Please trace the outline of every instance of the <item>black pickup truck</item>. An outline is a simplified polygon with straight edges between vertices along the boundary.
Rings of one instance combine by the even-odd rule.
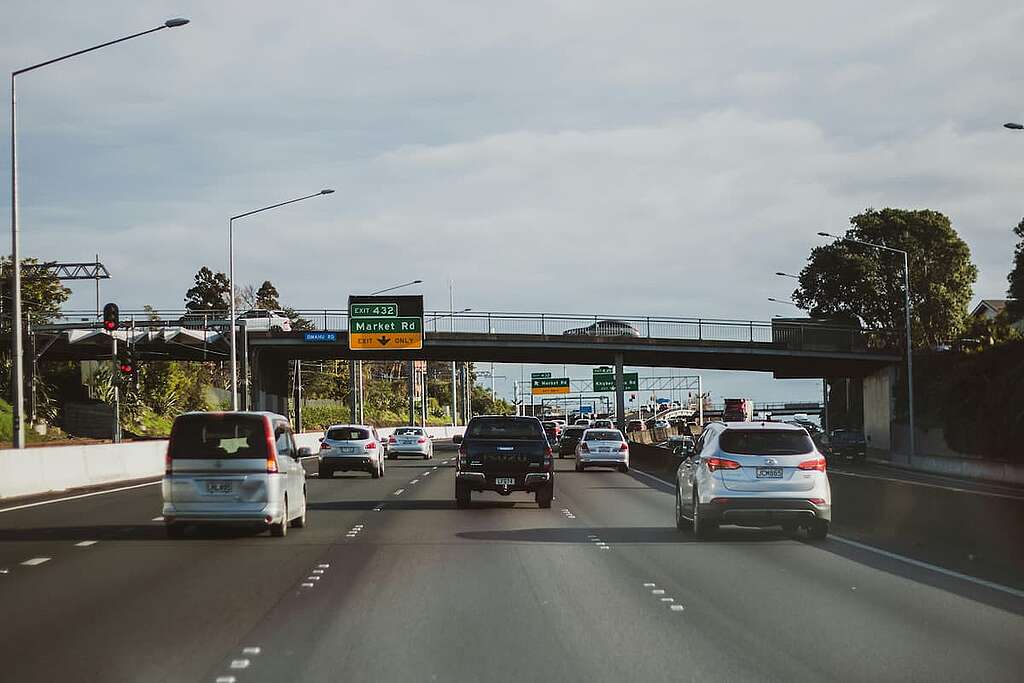
[[[552,451],[540,421],[535,417],[479,416],[471,419],[463,436],[454,436],[453,441],[460,446],[458,453],[455,486],[456,507],[466,507],[471,502],[471,491],[494,491],[502,495],[508,495],[514,491],[534,492],[539,508],[550,508],[553,497],[554,468]]]

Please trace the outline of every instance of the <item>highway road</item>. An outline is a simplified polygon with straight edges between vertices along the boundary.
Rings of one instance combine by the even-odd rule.
[[[477,493],[471,510],[453,508],[452,446],[438,442],[435,459],[389,461],[385,478],[375,481],[361,474],[309,480],[310,526],[279,539],[242,530],[192,533],[183,541],[166,540],[160,520],[160,487],[151,485],[0,513],[0,661],[3,681],[441,681],[920,680],[1018,681],[1024,662],[1024,594],[1002,591],[897,561],[834,539],[813,545],[772,531],[726,528],[712,541],[699,543],[672,527],[673,497],[666,487],[644,475],[597,471],[574,473],[567,460],[559,462],[554,506],[540,511],[529,497]]]

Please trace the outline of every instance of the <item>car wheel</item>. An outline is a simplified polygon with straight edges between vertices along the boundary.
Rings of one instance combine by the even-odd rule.
[[[455,491],[456,507],[459,508],[464,508],[468,507],[471,501],[471,491],[466,487],[456,483]]]
[[[807,531],[807,538],[810,540],[821,540],[825,539],[829,532],[830,524],[827,520],[814,520],[808,528]]]
[[[678,483],[676,487],[675,504],[675,519],[677,529],[685,531],[691,531],[692,529],[689,521],[683,515],[681,493]]]
[[[288,516],[289,512],[288,507],[288,501],[286,496],[284,503],[284,511],[281,523],[272,523],[270,526],[270,534],[274,537],[283,537],[287,535],[288,521]]]
[[[308,502],[305,497],[305,489],[303,493],[304,494],[303,507],[302,514],[291,521],[291,526],[295,528],[305,528],[307,524],[307,506]]]
[[[537,490],[535,495],[535,499],[539,507],[543,509],[547,509],[551,507],[553,496],[553,483],[545,488]]]
[[[624,464],[620,464],[617,468],[620,473],[626,473],[630,470],[629,469],[628,465]]]
[[[185,535],[185,525],[178,523],[174,523],[166,525],[166,531],[168,539],[182,539]]]
[[[700,540],[707,540],[717,529],[717,525],[704,519],[699,510],[699,500],[695,491],[693,500],[692,523],[692,528],[694,536]]]

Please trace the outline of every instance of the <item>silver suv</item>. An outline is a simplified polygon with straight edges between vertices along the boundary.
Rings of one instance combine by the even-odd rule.
[[[789,533],[800,527],[806,528],[809,539],[822,539],[828,534],[831,517],[831,490],[825,467],[825,458],[818,451],[804,428],[793,425],[773,422],[752,423],[748,422],[726,423],[709,423],[695,445],[694,453],[685,459],[677,470],[675,515],[677,528],[692,531],[697,538],[705,539],[722,524],[764,527],[778,525]]]
[[[162,482],[163,518],[169,538],[181,537],[187,524],[255,523],[268,526],[273,536],[285,536],[289,525],[303,528],[306,524],[306,496],[305,473],[299,459],[310,454],[309,448],[297,449],[288,420],[281,415],[263,412],[197,412],[180,415],[173,424],[166,457],[165,474]]]
[[[329,427],[320,441],[318,475],[320,479],[331,478],[336,471],[364,471],[369,473],[373,479],[384,476],[385,445],[374,427],[369,425],[334,425]]]

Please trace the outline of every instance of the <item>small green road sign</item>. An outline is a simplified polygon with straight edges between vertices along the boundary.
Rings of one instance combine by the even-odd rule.
[[[420,334],[422,330],[422,319],[414,317],[398,317],[394,318],[352,318],[351,329],[352,334],[369,333],[409,333]]]
[[[599,368],[594,370],[593,377],[593,390],[596,392],[615,392],[615,379],[614,372],[604,372],[604,368]],[[638,391],[638,372],[623,374],[623,391]]]
[[[560,394],[570,393],[570,378],[541,378],[531,379],[531,392],[535,395]]]
[[[551,372],[535,372],[531,374],[531,379],[536,379],[549,378],[553,377]]]
[[[353,350],[417,349],[423,348],[423,309],[422,296],[393,296],[385,297],[363,296],[349,296],[349,348]]]

